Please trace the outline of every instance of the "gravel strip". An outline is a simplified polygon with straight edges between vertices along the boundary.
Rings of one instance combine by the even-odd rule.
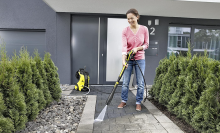
[[[68,89],[70,85],[68,84],[60,84],[60,87],[62,91],[68,91],[70,89]]]
[[[21,131],[15,132],[18,133],[75,133],[79,124],[82,114],[87,98],[86,96],[62,96],[61,100],[58,102],[55,101],[46,108],[41,111],[40,112],[36,120],[27,123],[25,129]]]

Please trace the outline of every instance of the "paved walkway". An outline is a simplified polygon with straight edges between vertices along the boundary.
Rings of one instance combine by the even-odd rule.
[[[121,101],[121,87],[118,87],[115,94],[113,99],[110,105],[108,105],[104,120],[105,121],[99,122],[94,122],[93,127],[93,133],[184,133],[183,131],[179,129],[179,127],[175,125],[172,121],[161,112],[152,104],[147,99],[145,103],[142,103],[142,111],[140,112],[135,110],[136,105],[135,102],[136,96],[136,92],[135,88],[130,88],[131,90],[129,91],[128,98],[127,106],[126,107],[122,109],[118,109],[117,107],[118,105]],[[96,107],[94,119],[96,119],[102,110],[105,106],[106,100],[111,92],[113,86],[92,86],[90,87],[91,91],[88,95],[97,95],[96,102]],[[82,92],[78,94],[82,94]]]
[[[164,115],[153,105],[147,100],[144,104],[142,104],[142,111],[140,112],[135,110],[136,106],[135,101],[136,103],[136,90],[132,91],[129,91],[128,98],[127,106],[126,107],[122,109],[118,109],[117,107],[118,105],[121,101],[121,87],[118,87],[113,99],[111,103],[107,108],[106,114],[103,122],[95,122],[94,124],[93,133],[168,133],[183,133],[171,120]],[[94,119],[96,119],[99,114],[102,110],[106,104],[105,103],[107,98],[110,95],[105,93],[110,93],[113,87],[99,86],[92,86],[91,89],[90,95],[97,95],[96,108],[95,115]],[[143,105],[145,105],[150,108],[148,108],[148,109]],[[130,89],[134,89],[136,88],[132,88]],[[154,114],[151,113],[156,113]]]

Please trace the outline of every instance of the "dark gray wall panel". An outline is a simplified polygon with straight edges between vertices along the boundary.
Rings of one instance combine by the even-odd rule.
[[[71,57],[70,51],[71,47],[70,46],[70,30],[71,32],[70,24],[71,20],[70,19],[70,14],[66,13],[57,13],[57,49],[57,63],[58,71],[60,78],[60,83],[65,84],[70,84],[71,82],[71,70],[70,55]]]
[[[12,0],[1,0],[0,5],[0,28],[5,28],[26,29],[45,29],[46,31],[46,51],[51,53],[52,57],[51,55],[52,60],[56,63],[56,13],[44,2],[40,0],[18,0],[20,1]]]
[[[71,83],[74,84],[78,82],[78,81],[75,76],[76,71],[81,68],[85,68],[83,67],[86,66],[86,71],[90,72],[89,73],[90,79],[90,84],[97,84],[98,72],[98,34],[99,18],[97,17],[77,16],[72,15],[71,32],[71,62],[72,78]]]
[[[156,41],[158,42],[157,46],[157,56],[147,55],[150,53],[147,53],[148,50],[145,51],[145,76],[146,84],[151,85],[153,84],[154,78],[156,73],[155,72],[156,69],[159,64],[159,61],[165,57],[166,57],[167,50],[166,52],[167,47],[168,29],[168,23],[164,22],[164,20],[163,19],[159,17],[143,16],[142,16],[139,23],[148,27],[149,32],[151,32],[151,29],[149,28],[153,27],[157,30],[155,30],[155,35],[150,35],[149,38],[150,44],[151,44],[150,47],[155,47],[155,45],[151,43]],[[154,23],[155,18],[160,20],[160,24],[155,26]],[[148,20],[151,20],[152,22],[151,26],[148,25]],[[136,84],[136,81],[135,82]]]

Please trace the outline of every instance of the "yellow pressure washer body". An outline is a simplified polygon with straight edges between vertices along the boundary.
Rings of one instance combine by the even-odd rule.
[[[81,69],[78,70],[75,75],[78,80],[79,80],[77,84],[75,85],[75,89],[78,91],[85,91],[83,92],[88,91],[89,91],[88,87],[89,89],[89,79],[90,81],[89,73],[85,71],[85,70],[81,68]]]

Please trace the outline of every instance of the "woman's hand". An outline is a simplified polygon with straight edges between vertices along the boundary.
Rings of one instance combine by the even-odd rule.
[[[125,61],[123,61],[123,68],[125,65],[126,69],[128,67],[128,63],[127,66]]]
[[[122,58],[122,62],[124,68],[124,65],[127,69],[128,65],[128,63],[126,66],[126,63],[127,55],[123,55]]]
[[[133,54],[136,54],[139,49],[138,48],[138,47],[131,49],[133,50]]]
[[[131,50],[133,50],[133,54],[136,54],[138,52],[136,51],[143,50],[143,46],[139,46],[141,47],[136,47]]]

